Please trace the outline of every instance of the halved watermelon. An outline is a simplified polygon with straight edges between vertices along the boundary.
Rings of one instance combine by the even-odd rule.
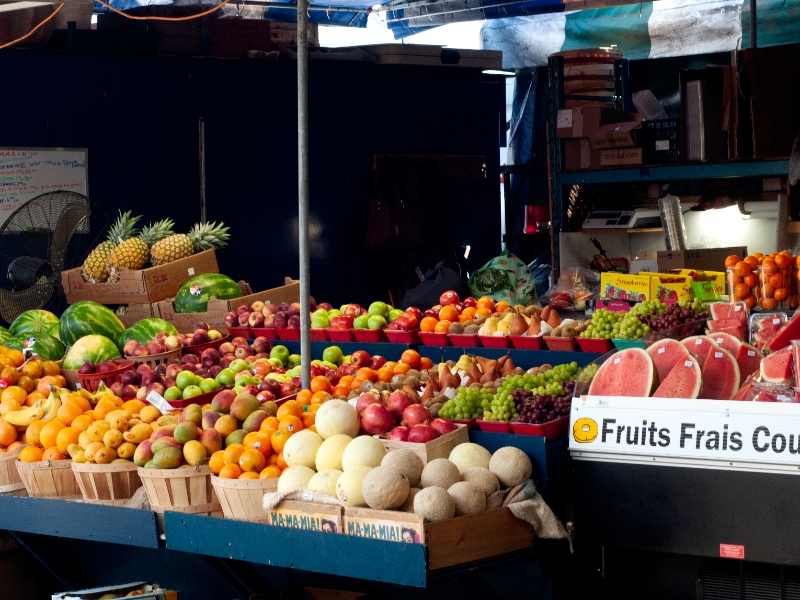
[[[97,364],[104,361],[120,358],[121,355],[114,341],[101,335],[88,335],[79,339],[74,343],[64,359],[64,369],[77,370],[86,362]]]
[[[702,369],[702,387],[701,398],[708,399],[731,400],[739,389],[741,380],[739,368],[735,358],[730,352],[721,347],[711,347]]]
[[[71,345],[81,338],[88,335],[101,335],[116,342],[125,330],[124,326],[117,316],[108,308],[100,304],[90,301],[80,301],[67,308],[63,314],[59,323],[59,330],[60,338],[66,345]]]
[[[793,353],[790,348],[786,348],[768,355],[760,362],[760,372],[762,381],[773,383],[777,383],[791,385],[793,381]]]
[[[719,347],[716,341],[710,337],[705,335],[699,335],[686,338],[680,342],[686,347],[690,354],[695,357],[702,369],[709,350]]]
[[[736,356],[737,363],[739,366],[741,379],[745,379],[753,373],[760,372],[760,364],[763,358],[763,354],[756,348],[750,344],[742,343]]]
[[[9,329],[12,336],[20,336],[41,333],[46,333],[53,325],[57,325],[59,321],[58,317],[50,311],[39,309],[35,309],[26,311],[19,315],[11,325]]]
[[[655,397],[696,399],[699,395],[702,387],[702,376],[699,364],[694,357],[688,355],[680,362],[674,365],[672,369],[666,377],[660,384],[653,395]]]
[[[659,381],[663,382],[675,365],[685,360],[686,358],[691,356],[688,350],[679,341],[667,338],[656,342],[647,348],[647,352],[653,361],[656,369]]]
[[[124,332],[117,343],[121,349],[128,340],[135,340],[141,344],[144,344],[154,340],[157,333],[162,332],[172,335],[177,335],[178,331],[172,324],[165,320],[158,318],[146,318],[135,323]]]
[[[235,281],[225,275],[213,273],[199,275],[194,277],[181,286],[175,297],[174,308],[176,313],[194,313],[207,312],[209,300],[213,297],[219,300],[224,300],[242,297],[242,290]]]
[[[739,338],[727,332],[720,331],[718,332],[709,333],[709,335],[719,346],[724,348],[730,352],[735,357],[738,353],[741,346],[742,342]]]
[[[621,396],[646,397],[651,394],[657,383],[657,377],[655,367],[651,358],[645,350],[638,348],[629,348],[620,351],[608,358],[598,370],[591,383],[588,394],[598,396]]]

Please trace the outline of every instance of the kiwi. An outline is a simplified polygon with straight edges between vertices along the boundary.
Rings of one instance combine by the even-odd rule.
[[[404,383],[404,384],[416,389],[420,386],[420,381],[418,377],[412,376],[406,376]]]
[[[527,307],[528,315],[531,316],[541,310],[539,306],[534,305],[530,305]]]
[[[478,382],[474,382],[470,384],[469,387],[473,389],[481,389],[483,388],[483,384],[481,384]]]
[[[431,400],[428,400],[423,403],[425,407],[430,409],[431,406],[435,403],[433,399],[429,399]]]
[[[359,388],[362,393],[367,392],[373,389],[374,385],[369,381],[364,381]]]
[[[456,364],[454,361],[450,360],[449,360],[445,363],[451,370],[451,371],[453,370]]]
[[[405,376],[406,378],[410,377],[414,377],[419,378],[421,374],[419,370],[415,369],[410,369],[410,370],[406,372]]]
[[[386,391],[390,388],[389,387],[387,383],[378,381],[374,384],[374,388],[381,392]]]
[[[348,401],[349,399],[358,398],[361,394],[361,392],[356,390],[352,390],[347,397]]]
[[[402,381],[393,381],[389,384],[392,391],[402,390],[403,386],[404,385]]]
[[[475,319],[475,324],[480,327],[483,323],[484,324],[487,319],[487,317],[481,316]]]
[[[448,334],[460,335],[464,333],[465,329],[464,325],[460,323],[451,323],[448,328]]]
[[[513,311],[515,312],[522,313],[526,313],[527,309],[524,305],[523,305],[518,304],[513,306]]]
[[[475,321],[470,319],[463,322],[463,326],[465,327],[465,330],[467,327],[475,325]]]
[[[439,413],[439,410],[444,406],[440,403],[435,403],[429,407],[430,413],[433,418],[437,418]]]
[[[549,335],[551,337],[563,337],[562,334],[562,329],[561,327],[557,327],[553,329]]]
[[[505,313],[496,312],[492,314],[492,317],[498,320],[500,320],[503,318],[504,314]]]
[[[464,329],[464,333],[468,335],[477,335],[480,328],[480,326],[476,324],[470,324],[472,325],[467,325]]]
[[[576,337],[579,333],[575,327],[571,326],[567,326],[562,328],[562,337],[568,338],[572,338]]]
[[[478,386],[487,389],[489,389],[494,387],[494,382],[487,382],[483,384],[478,384]]]
[[[552,365],[548,363],[539,366],[540,372],[539,370],[540,373],[553,369]]]
[[[433,398],[434,403],[438,403],[445,404],[448,400],[448,399],[445,395],[441,394],[439,394]]]
[[[540,367],[532,367],[528,372],[529,374],[534,375],[534,376],[539,374],[541,371],[540,372]]]
[[[516,376],[519,375],[524,375],[525,373],[524,369],[523,369],[520,367],[516,367],[512,373],[512,374]]]
[[[425,371],[422,371],[419,378],[421,382],[427,382],[429,378],[429,374],[427,370],[423,370]]]

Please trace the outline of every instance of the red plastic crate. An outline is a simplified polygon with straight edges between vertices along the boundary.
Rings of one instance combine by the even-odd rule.
[[[285,341],[300,341],[300,328],[276,328],[276,331],[280,340]]]
[[[365,329],[353,329],[352,332],[357,342],[366,343],[374,343],[386,341],[386,337],[382,329],[375,330]]]
[[[217,340],[206,343],[189,346],[183,346],[182,356],[191,353],[199,355],[205,350],[210,348],[214,348],[218,349],[224,343],[230,340],[232,338],[229,336],[225,336]]]
[[[486,421],[478,419],[477,424],[478,428],[482,431],[500,433],[511,433],[512,430],[509,422],[501,421]]]
[[[477,430],[478,428],[477,422],[477,418],[470,419],[443,419],[457,424],[461,424],[465,425],[468,430]]]
[[[216,394],[220,392],[223,388],[222,388],[187,399],[183,400],[184,399],[167,401],[173,408],[182,409],[190,405],[195,404],[202,406],[211,402]],[[145,401],[149,403],[146,398]]]
[[[353,342],[355,338],[352,333],[351,330],[343,329],[327,328],[326,331],[328,335],[330,340],[334,342]]]
[[[569,426],[569,416],[567,415],[544,424],[540,424],[510,423],[511,428],[515,434],[524,435],[529,435],[546,437],[549,439],[555,439],[564,437],[568,434]]]
[[[515,349],[534,350],[542,350],[546,347],[542,336],[513,336],[509,335],[508,337],[510,342]]]
[[[229,327],[228,330],[231,336],[236,337],[242,337],[246,339],[254,339],[253,330],[249,327]]]
[[[447,334],[441,333],[420,332],[419,335],[422,344],[429,346],[447,346],[452,345]]]
[[[614,346],[613,342],[609,339],[576,338],[578,344],[582,351],[587,352],[594,352],[605,353],[612,350]]]
[[[419,329],[407,330],[393,330],[385,329],[384,332],[390,343],[412,344],[416,345],[420,344]]]
[[[327,334],[325,329],[310,329],[310,340],[317,342],[324,342],[331,341]]]
[[[503,349],[511,347],[510,341],[507,336],[492,336],[482,335],[484,336],[479,336],[481,344],[485,347],[490,348],[496,348]]]
[[[466,347],[480,347],[480,343],[479,336],[475,334],[447,334],[447,338],[453,346]]]
[[[554,351],[576,351],[580,349],[575,338],[567,338],[557,337],[543,336],[548,349]]]
[[[269,340],[279,340],[277,332],[274,328],[252,328],[252,332],[255,337],[264,337]]]
[[[135,361],[127,359],[117,359],[113,361],[120,367],[115,370],[92,374],[81,374],[76,372],[81,387],[93,393],[97,391],[101,382],[103,382],[109,387],[114,383],[121,381],[121,377],[123,373],[129,370],[133,370],[137,366]]]

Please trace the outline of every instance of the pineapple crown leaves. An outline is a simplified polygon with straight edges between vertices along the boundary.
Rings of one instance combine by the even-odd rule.
[[[124,213],[120,210],[119,216],[108,232],[107,240],[116,245],[136,235],[138,231],[135,226],[141,216],[131,217],[131,210]]]
[[[195,224],[192,230],[187,234],[193,244],[196,251],[211,249],[218,249],[224,247],[230,238],[229,227],[225,227],[221,221],[219,225],[215,222],[209,223]]]
[[[174,221],[168,218],[167,218],[142,228],[139,237],[143,241],[150,247],[155,243],[174,234],[173,228],[174,226]]]

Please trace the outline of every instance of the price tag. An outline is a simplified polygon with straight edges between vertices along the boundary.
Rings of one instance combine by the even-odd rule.
[[[189,275],[192,276],[195,274],[195,271],[193,267],[189,267],[187,270]]]
[[[688,360],[684,362],[684,366],[687,367],[691,367],[693,366],[693,362]]]
[[[720,352],[715,352],[714,354],[715,358],[719,358],[718,359],[723,357],[723,354]]]
[[[162,414],[167,414],[171,411],[175,409],[166,401],[167,400],[155,391],[151,391],[146,398],[151,404],[157,407]]]
[[[619,364],[621,361],[621,359],[619,358],[615,358],[613,362],[613,364]]]
[[[747,353],[749,357],[754,357],[755,355],[755,351],[751,350],[748,350]]]
[[[663,347],[658,349],[658,354],[661,354],[665,352],[665,347],[664,349]]]

